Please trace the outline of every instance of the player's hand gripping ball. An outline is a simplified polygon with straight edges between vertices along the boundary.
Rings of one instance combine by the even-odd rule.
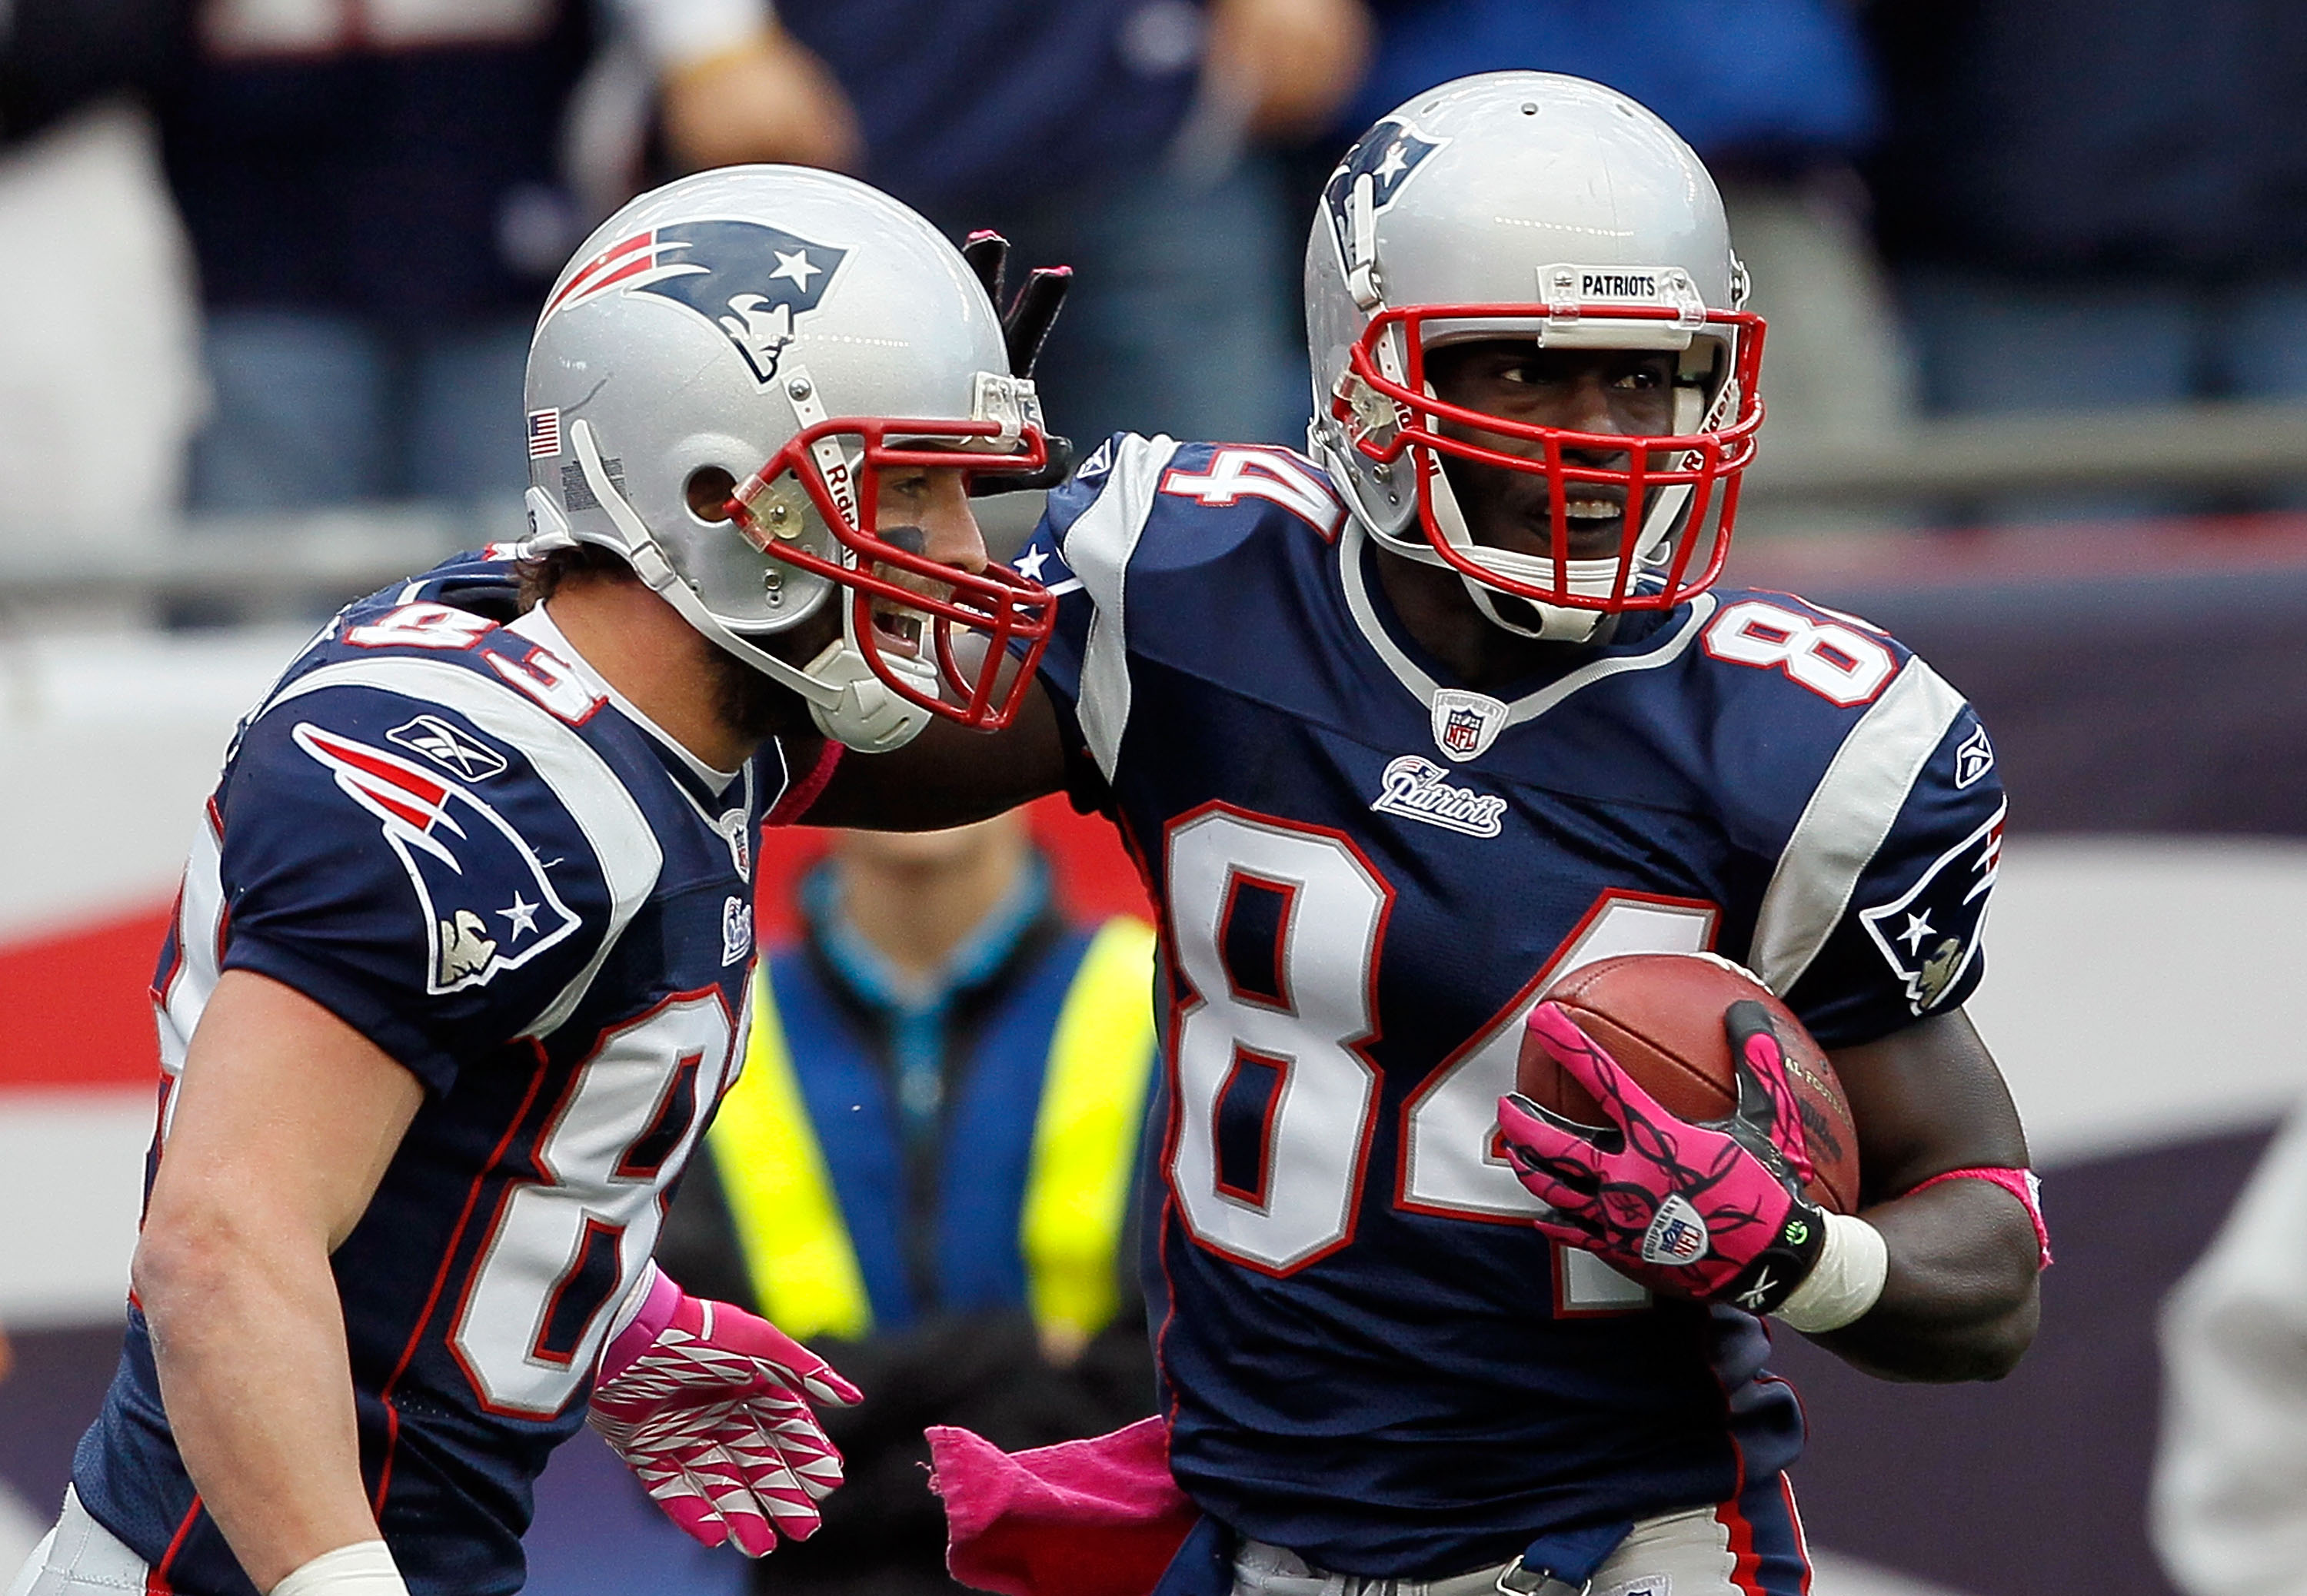
[[[708,1547],[733,1541],[749,1558],[764,1556],[783,1538],[806,1540],[820,1524],[817,1504],[843,1481],[842,1457],[810,1412],[809,1401],[853,1405],[862,1395],[821,1359],[760,1318],[731,1304],[690,1297],[660,1275],[652,1302],[671,1289],[661,1330],[621,1368],[613,1367],[614,1348],[592,1397],[588,1421],[628,1465],[673,1522]]]
[[[1814,1168],[1803,1195],[1831,1212],[1856,1213],[1860,1195],[1857,1134],[1849,1106],[1831,1063],[1797,1018],[1749,971],[1718,954],[1626,954],[1582,964],[1550,985],[1544,994],[1669,1114],[1682,1121],[1701,1124],[1730,1117],[1739,1104],[1737,1058],[1728,1037],[1723,1017],[1734,1003],[1760,1003],[1770,1015]],[[1601,1122],[1597,1100],[1547,1054],[1535,1037],[1524,1036],[1515,1089],[1569,1119],[1590,1125]]]
[[[1702,1123],[1675,1116],[1554,1000],[1540,1003],[1529,1020],[1522,1075],[1531,1076],[1532,1052],[1552,1063],[1599,1106],[1593,1123],[1574,1119],[1518,1091],[1499,1100],[1502,1145],[1523,1183],[1545,1206],[1535,1223],[1551,1239],[1589,1251],[1641,1284],[1667,1295],[1704,1302],[1728,1302],[1755,1314],[1773,1311],[1801,1283],[1817,1261],[1825,1236],[1824,1211],[1805,1193],[1818,1174],[1771,1006],[1744,997],[1721,1014],[1737,1092],[1730,1114]]]

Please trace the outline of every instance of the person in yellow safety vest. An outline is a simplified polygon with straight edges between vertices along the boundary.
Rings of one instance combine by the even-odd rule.
[[[750,1305],[833,1358],[867,1394],[862,1406],[823,1415],[846,1459],[848,1483],[826,1502],[823,1530],[752,1566],[755,1590],[802,1596],[948,1596],[942,1510],[927,1488],[925,1425],[960,1423],[1011,1449],[1102,1433],[1154,1411],[1154,1372],[1136,1273],[1133,1195],[1153,1068],[1152,929],[1126,915],[1091,927],[1069,923],[1052,904],[1048,867],[1014,814],[936,834],[843,833],[798,891],[803,937],[763,960],[746,1060],[668,1216],[656,1257],[691,1289]]]

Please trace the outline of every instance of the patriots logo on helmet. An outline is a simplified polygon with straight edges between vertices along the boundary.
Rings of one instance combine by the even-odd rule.
[[[1975,959],[1988,895],[1998,874],[2004,809],[1999,807],[1991,820],[1931,864],[1916,883],[1894,901],[1862,910],[1859,917],[1873,943],[1902,980],[1911,1012],[1918,1018],[1934,1009]]]
[[[1450,141],[1427,136],[1405,120],[1391,118],[1377,123],[1348,151],[1324,187],[1324,201],[1341,262],[1350,269],[1354,258],[1352,197],[1358,180],[1366,175],[1372,179],[1372,215],[1384,211],[1426,159]]]
[[[848,252],[758,222],[713,219],[679,224],[639,233],[611,246],[574,272],[545,307],[545,319],[612,292],[650,294],[684,307],[719,329],[740,351],[762,386],[775,380],[783,352],[792,341],[793,318],[816,309]]]
[[[427,939],[426,990],[435,995],[485,984],[503,970],[519,968],[574,933],[581,920],[559,897],[530,845],[497,812],[465,788],[399,755],[304,721],[292,730],[296,743],[333,774],[337,786],[376,819],[411,880],[422,911]]]

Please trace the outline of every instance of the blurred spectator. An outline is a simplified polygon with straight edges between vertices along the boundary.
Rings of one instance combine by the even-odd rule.
[[[988,226],[1011,237],[1022,265],[1065,262],[1077,269],[1074,297],[1037,372],[1056,429],[1081,440],[1119,429],[1299,443],[1307,415],[1295,284],[1304,223],[1291,209],[1270,141],[1305,136],[1326,125],[1361,78],[1369,30],[1362,0],[845,0],[845,4],[788,8],[787,26],[827,62],[855,106],[866,151],[862,175],[930,216],[954,236]]]
[[[570,192],[566,149],[571,99],[593,55],[594,9],[576,0],[189,0],[192,47],[158,95],[167,169],[199,259],[215,414],[193,447],[191,494],[196,508],[281,510],[348,499],[517,498],[527,483],[519,398],[529,331],[542,290],[593,219]],[[693,107],[702,83],[745,86],[715,131],[714,158],[848,160],[854,141],[839,107],[750,0],[614,0],[677,107]]]
[[[2161,1324],[2165,1388],[2160,1453],[2153,1488],[2151,1527],[2157,1551],[2174,1583],[2191,1596],[2299,1596],[2307,1591],[2307,1109],[2302,1109],[2279,1134],[2208,1253],[2187,1275],[2166,1302]]]
[[[846,832],[799,890],[803,939],[768,958],[745,1065],[671,1210],[656,1256],[688,1289],[751,1305],[823,1351],[868,1394],[861,1407],[824,1415],[847,1461],[848,1483],[827,1502],[822,1531],[753,1566],[759,1592],[948,1596],[942,1508],[927,1489],[925,1425],[961,1423],[1014,1450],[1106,1431],[1153,1411],[1153,1367],[1127,1231],[1153,1058],[1151,929],[1125,916],[1093,928],[1070,925],[1052,908],[1047,867],[1015,814],[953,831],[912,836]]]
[[[1867,14],[1888,88],[1889,134],[1874,168],[1881,238],[1911,319],[1925,400],[1937,410],[1973,413],[2153,405],[2188,397],[2307,396],[2307,9],[2290,0],[1974,0],[1954,6],[1921,0],[1871,0]]]
[[[160,175],[150,121],[121,99],[158,81],[169,52],[169,16],[178,0],[0,0],[0,296],[12,309],[0,321],[0,538],[56,552],[99,541],[114,556],[158,537],[181,500],[184,445],[202,403],[187,252]]]
[[[1874,133],[1877,113],[1874,83],[1848,0],[1754,0],[1731,7],[1711,0],[1379,0],[1376,63],[1343,122],[1346,137],[1430,85],[1475,72],[1523,67],[1591,78],[1633,96],[1668,122],[1703,158],[1721,186],[1736,248],[1752,274],[1754,308],[1770,322],[1763,378],[1772,441],[1847,441],[1874,437],[1895,427],[1908,409],[1905,359],[1890,297],[1867,242],[1853,161]]]

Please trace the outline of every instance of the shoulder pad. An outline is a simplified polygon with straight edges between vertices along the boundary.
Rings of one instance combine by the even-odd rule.
[[[1345,507],[1319,467],[1301,455],[1276,446],[1194,443],[1123,433],[1114,435],[1085,462],[1072,481],[1051,495],[1044,524],[1065,563],[1076,572],[1086,563],[1174,569],[1209,563],[1261,533],[1334,539],[1344,524]]]

